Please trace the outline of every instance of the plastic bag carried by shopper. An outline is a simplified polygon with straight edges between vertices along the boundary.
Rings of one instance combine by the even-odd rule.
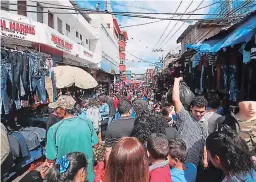
[[[181,83],[180,81],[180,99],[184,107],[188,109],[192,101],[195,97],[195,95],[194,94],[186,84],[186,83],[182,81]],[[167,95],[167,100],[168,102],[172,102],[172,95],[173,87],[171,87],[168,92]]]

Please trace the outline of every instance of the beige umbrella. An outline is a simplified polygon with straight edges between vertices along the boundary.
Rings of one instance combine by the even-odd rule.
[[[58,66],[54,68],[54,72],[56,81],[56,87],[59,88],[65,88],[74,85],[80,88],[85,89],[95,88],[98,84],[96,80],[88,73],[82,69],[77,67],[69,66]]]

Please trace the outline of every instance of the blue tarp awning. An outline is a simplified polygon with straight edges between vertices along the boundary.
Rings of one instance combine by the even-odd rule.
[[[222,36],[216,36],[218,37],[208,40],[201,42],[203,43],[197,44],[188,44],[187,43],[186,48],[190,49],[194,49],[196,51],[201,53],[205,53],[209,52],[213,53],[217,52],[222,49],[227,47],[236,45],[241,43],[250,41],[252,38],[256,33],[256,14],[254,14],[254,15],[250,17],[245,21],[239,25],[234,29],[226,35],[221,37]]]

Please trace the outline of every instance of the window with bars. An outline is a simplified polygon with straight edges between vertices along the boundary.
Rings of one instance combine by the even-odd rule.
[[[48,26],[52,28],[54,28],[54,17],[52,13],[50,12],[48,12]]]
[[[9,11],[9,4],[10,6],[9,1],[1,1],[1,9],[4,10]]]
[[[66,35],[69,35],[70,31],[70,25],[66,24]]]
[[[62,35],[63,33],[62,24],[62,20],[58,18],[57,19],[57,27],[58,33],[59,31]]]
[[[43,6],[41,6],[38,2],[37,5],[37,21],[41,23],[43,23]]]
[[[27,16],[27,1],[23,0],[18,0],[17,4],[18,12],[19,15]]]

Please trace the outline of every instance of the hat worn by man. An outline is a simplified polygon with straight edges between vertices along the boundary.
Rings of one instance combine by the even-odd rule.
[[[73,98],[73,97],[66,95],[62,95],[56,100],[58,101],[49,104],[48,107],[54,109],[58,108],[67,109],[73,109],[75,105],[76,101]]]

